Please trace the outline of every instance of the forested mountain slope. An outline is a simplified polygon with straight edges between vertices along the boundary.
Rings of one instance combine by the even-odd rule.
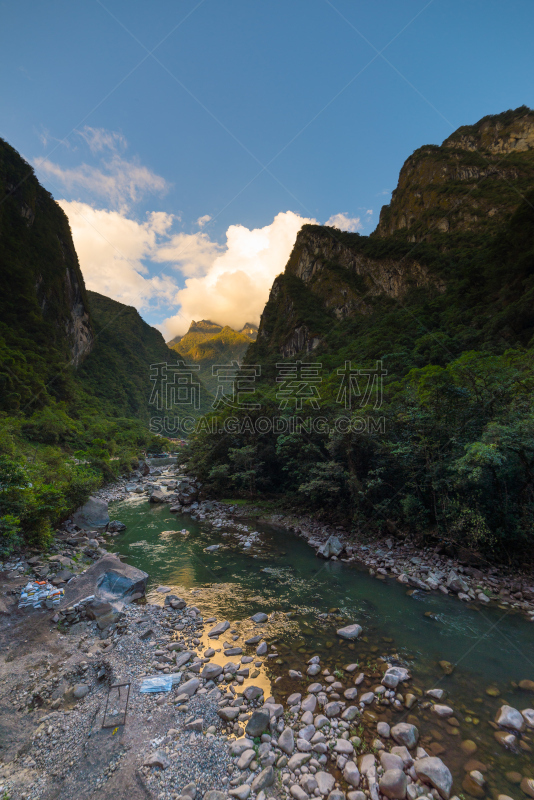
[[[255,433],[248,429],[221,435],[200,434],[192,445],[193,463],[204,479],[226,494],[230,490],[280,496],[295,506],[316,511],[361,531],[393,529],[468,545],[472,550],[501,558],[529,557],[532,552],[534,513],[534,417],[532,412],[534,311],[534,113],[524,107],[461,128],[440,146],[424,146],[406,161],[391,203],[382,213],[378,230],[368,237],[319,226],[303,226],[284,272],[275,280],[261,320],[257,340],[247,351],[245,363],[263,365],[255,397],[261,400],[261,410],[228,410],[227,414],[284,418],[296,413],[298,402],[280,403],[280,365],[301,361],[318,365],[320,380],[302,402],[301,416],[325,418],[328,425],[298,433],[290,431]],[[371,371],[380,361],[373,392],[365,393]],[[349,423],[335,428],[341,416]]]

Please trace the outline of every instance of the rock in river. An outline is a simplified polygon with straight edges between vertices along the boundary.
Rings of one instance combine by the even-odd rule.
[[[214,626],[208,633],[208,637],[215,637],[223,633],[230,628],[230,621],[223,621]]]
[[[268,615],[263,612],[259,612],[255,614],[250,618],[253,622],[258,623],[263,623],[267,621],[268,619]]]
[[[117,533],[126,530],[126,525],[118,520],[113,520],[107,525],[107,529],[108,533]]]
[[[417,744],[419,733],[418,735],[418,730],[413,724],[405,723],[399,723],[391,728],[391,735],[397,744],[402,745],[411,750]]]
[[[201,677],[207,680],[213,679],[217,677],[222,674],[223,670],[221,666],[216,664],[207,664],[202,671]]]
[[[352,624],[337,630],[337,635],[345,639],[354,639],[358,638],[362,631],[362,627],[357,624]]]
[[[419,779],[423,782],[429,784],[434,787],[445,800],[449,799],[453,780],[451,772],[441,759],[436,757],[425,757],[414,762],[414,769]]]
[[[495,722],[502,727],[520,732],[525,728],[525,721],[521,713],[516,709],[507,705],[502,705],[495,718]]]

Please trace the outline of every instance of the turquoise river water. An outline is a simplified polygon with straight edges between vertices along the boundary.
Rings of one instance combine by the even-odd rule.
[[[260,609],[271,615],[263,633],[276,657],[266,661],[257,680],[279,698],[303,689],[309,681],[296,682],[288,679],[289,668],[305,671],[306,660],[316,653],[332,672],[356,661],[368,677],[365,683],[370,689],[379,682],[383,657],[408,666],[414,678],[407,688],[420,698],[420,703],[403,713],[373,707],[365,712],[361,734],[370,747],[376,733],[376,720],[411,721],[419,726],[423,747],[444,759],[454,773],[456,791],[470,794],[460,786],[468,768],[482,769],[487,780],[487,796],[503,793],[518,799],[525,796],[516,783],[523,776],[534,777],[534,732],[525,733],[513,751],[506,750],[496,739],[492,720],[503,702],[520,709],[534,706],[534,694],[518,689],[517,683],[524,679],[534,680],[534,625],[519,615],[492,604],[482,609],[436,593],[410,592],[395,580],[376,580],[366,569],[318,559],[311,547],[288,531],[248,521],[250,529],[260,532],[257,545],[245,550],[230,527],[217,530],[186,515],[170,513],[167,505],[150,505],[144,495],[134,495],[110,506],[111,518],[123,520],[128,530],[113,539],[113,546],[132,565],[149,572],[148,600],[162,604],[164,596],[155,590],[161,583],[200,608],[204,616],[228,619],[244,638],[253,628],[248,618]],[[452,721],[441,720],[422,706],[425,689],[441,687],[447,691],[445,702],[455,711]],[[335,633],[337,627],[356,621],[363,627],[362,637],[355,643],[343,642]],[[453,673],[447,676],[438,662],[445,660],[454,665]],[[211,554],[204,549],[214,543],[222,546]],[[276,676],[284,676],[274,685]]]

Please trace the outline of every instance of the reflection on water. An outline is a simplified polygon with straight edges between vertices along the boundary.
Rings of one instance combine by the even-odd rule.
[[[534,736],[527,734],[523,740],[516,753],[505,751],[495,739],[491,722],[502,702],[520,709],[534,706],[534,696],[512,685],[525,678],[534,680],[534,625],[503,609],[470,607],[451,597],[408,590],[399,583],[372,578],[366,570],[347,566],[341,562],[321,561],[304,542],[282,530],[254,524],[261,536],[252,548],[244,549],[230,529],[212,530],[209,526],[191,521],[190,517],[170,513],[167,506],[149,504],[142,495],[114,504],[112,515],[127,524],[127,531],[114,538],[114,546],[134,565],[149,572],[148,600],[162,604],[164,597],[155,590],[162,583],[201,608],[204,617],[229,618],[240,638],[238,644],[261,629],[275,657],[267,659],[269,676],[283,676],[274,689],[275,696],[283,697],[308,685],[288,679],[289,668],[305,672],[307,659],[320,653],[322,665],[343,674],[344,689],[351,685],[343,666],[356,661],[367,676],[365,686],[370,689],[380,681],[384,663],[380,658],[397,659],[408,664],[415,679],[408,688],[420,701],[404,718],[417,724],[422,734],[422,745],[435,754],[443,756],[460,784],[466,767],[484,769],[489,788],[515,797],[519,790],[504,774],[513,771],[533,778]],[[444,689],[455,713],[451,721],[441,720],[422,706],[425,690],[438,686]],[[376,736],[376,720],[400,721],[388,706],[373,708],[365,713],[365,739],[369,744]],[[358,643],[343,642],[334,631],[352,620],[361,624],[364,632]],[[267,624],[255,627],[249,617],[258,610],[271,614]],[[263,667],[254,682],[269,692],[269,680]],[[452,675],[445,675],[438,662],[445,660],[456,665]],[[222,664],[227,661],[222,650],[213,659]],[[206,546],[219,543],[217,551],[205,552]],[[204,633],[203,645],[211,646]]]

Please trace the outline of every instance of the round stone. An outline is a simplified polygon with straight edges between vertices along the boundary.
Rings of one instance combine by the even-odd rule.
[[[392,800],[402,800],[406,797],[407,781],[406,774],[400,769],[387,769],[379,782],[380,792],[384,795]]]

